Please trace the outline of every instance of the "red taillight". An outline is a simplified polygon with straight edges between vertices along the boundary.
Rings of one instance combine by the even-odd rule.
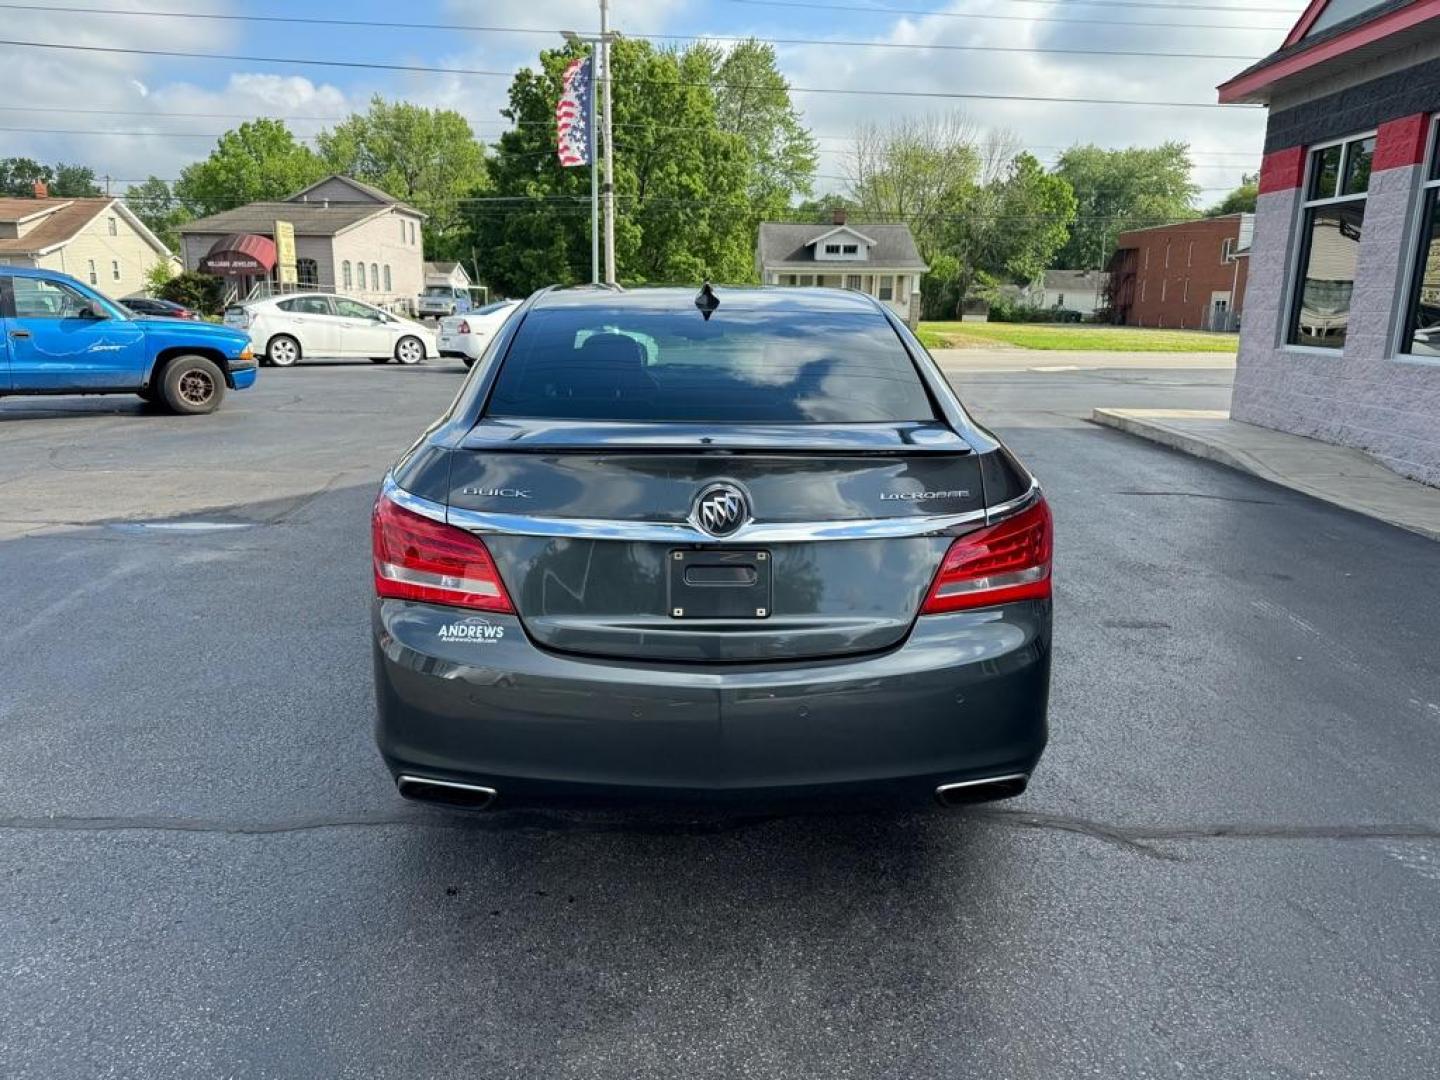
[[[1050,598],[1053,525],[1048,505],[1041,499],[1032,506],[1010,518],[957,539],[949,548],[920,613],[931,614],[998,605],[1021,600]]]
[[[404,599],[512,614],[514,610],[491,556],[481,540],[462,529],[427,518],[401,507],[382,493],[375,505],[372,517],[373,560],[375,588],[379,597]]]
[[[468,321],[462,320],[458,328],[458,334],[467,335],[471,333],[471,329]]]

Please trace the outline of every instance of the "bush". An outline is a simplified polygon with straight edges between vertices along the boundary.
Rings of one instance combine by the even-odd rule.
[[[165,259],[155,262],[146,273],[147,291],[151,296],[160,296],[164,287],[174,276],[174,272],[169,260]]]
[[[1006,323],[1079,323],[1083,319],[1079,312],[1069,309],[1036,307],[1001,297],[991,301],[989,316],[990,321]]]
[[[186,306],[202,314],[219,314],[225,288],[223,280],[216,276],[188,270],[166,281],[159,291],[160,298]]]

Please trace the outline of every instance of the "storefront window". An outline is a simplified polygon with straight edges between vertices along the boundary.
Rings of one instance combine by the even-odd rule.
[[[1413,292],[1410,302],[1402,347],[1405,352],[1420,356],[1440,357],[1440,148],[1432,135],[1431,161],[1424,193],[1423,212],[1418,233],[1418,246]]]
[[[1375,140],[1373,136],[1365,136],[1340,144],[1314,149],[1310,155],[1310,187],[1303,218],[1298,281],[1288,340],[1293,345],[1343,349],[1347,335]]]

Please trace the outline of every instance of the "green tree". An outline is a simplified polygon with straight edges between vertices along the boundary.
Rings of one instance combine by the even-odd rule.
[[[922,254],[929,259],[947,244],[946,219],[983,180],[982,169],[986,159],[979,129],[962,113],[957,113],[894,121],[886,125],[864,125],[858,129],[847,162],[847,195],[863,217],[909,224]]]
[[[195,216],[204,216],[251,202],[282,199],[323,178],[327,170],[320,157],[298,141],[282,120],[263,118],[246,122],[221,136],[209,157],[186,167],[174,187],[174,194],[186,211]]]
[[[716,123],[720,131],[741,136],[749,157],[748,194],[757,219],[782,213],[796,198],[810,195],[818,160],[817,144],[791,100],[789,84],[779,70],[773,47],[752,38],[735,44],[728,52],[712,44],[698,44],[689,50],[704,68],[704,78],[714,86]]]
[[[971,192],[963,209],[948,220],[949,241],[948,251],[957,261],[955,288],[958,300],[969,294],[975,285],[1027,284],[1041,275],[1067,241],[1078,201],[1066,179],[1046,172],[1034,155],[1019,152],[994,176]]]
[[[180,243],[180,227],[192,217],[180,203],[164,180],[152,175],[141,183],[129,186],[124,197],[126,204],[133,213],[172,250],[178,251]]]
[[[627,283],[753,280],[754,233],[749,203],[750,158],[743,136],[720,129],[714,91],[709,84],[710,60],[700,50],[658,50],[645,41],[620,40],[613,46],[617,275]],[[492,201],[471,205],[471,215],[483,277],[499,292],[518,296],[544,284],[586,281],[590,276],[589,169],[560,167],[555,155],[553,122],[563,69],[578,53],[572,48],[541,53],[539,71],[521,70],[511,84],[506,115],[516,127],[502,136],[491,161]]]
[[[97,182],[93,169],[85,165],[66,163],[58,163],[54,169],[54,177],[50,187],[51,194],[60,197],[73,198],[102,196],[104,192]]]
[[[425,225],[426,253],[432,257],[457,258],[468,253],[465,230],[465,200],[482,192],[486,186],[485,152],[463,115],[452,110],[430,109],[402,102],[388,102],[376,95],[366,113],[354,115],[316,139],[328,170],[368,182],[423,211],[428,217]]]
[[[1211,207],[1206,213],[1206,217],[1216,217],[1239,213],[1255,213],[1258,196],[1259,174],[1243,174],[1241,183],[1218,203]]]
[[[1077,201],[1077,216],[1069,241],[1057,256],[1056,265],[1077,269],[1102,267],[1113,252],[1117,235],[1127,229],[1197,217],[1193,202],[1200,191],[1192,181],[1188,144],[1169,141],[1157,147],[1108,150],[1091,145],[1075,146],[1063,152],[1053,172],[1069,182]]]
[[[48,166],[24,157],[0,158],[0,194],[10,197],[28,198],[34,196],[34,186],[37,181],[42,181],[48,185],[54,180],[53,170]]]

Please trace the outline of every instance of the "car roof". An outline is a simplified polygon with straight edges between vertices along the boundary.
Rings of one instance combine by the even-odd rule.
[[[721,309],[752,311],[811,313],[821,312],[882,313],[881,305],[869,295],[853,290],[780,286],[711,286]],[[622,289],[606,286],[585,285],[553,288],[536,295],[532,309],[565,308],[595,308],[661,312],[692,309],[701,287],[649,287]]]
[[[5,265],[0,267],[0,273],[15,277],[38,278],[58,278],[73,282],[79,283],[78,279],[65,273],[42,268]]]

